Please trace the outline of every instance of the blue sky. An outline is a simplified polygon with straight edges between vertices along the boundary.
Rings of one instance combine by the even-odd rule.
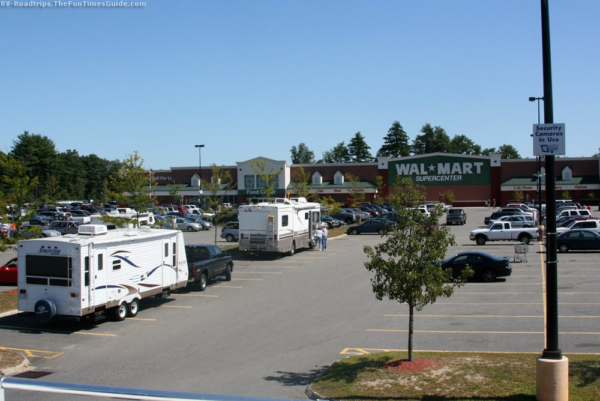
[[[230,165],[259,156],[291,162],[290,148],[304,142],[320,159],[323,152],[361,132],[375,155],[394,120],[400,122],[412,141],[425,123],[444,128],[450,137],[464,134],[485,148],[511,144],[525,157],[533,157],[531,131],[537,120],[537,105],[527,97],[543,95],[540,0],[194,0],[165,1],[147,0],[145,8],[102,7],[0,7],[0,61],[0,128],[2,151],[9,152],[17,136],[25,131],[52,138],[58,151],[77,150],[80,155],[95,154],[108,160],[123,159],[136,150],[144,160],[144,166],[155,170],[199,165],[196,144],[203,144],[202,164]],[[600,23],[600,0],[550,0],[554,122],[566,124],[566,156],[593,156],[600,146],[596,126],[600,100]]]

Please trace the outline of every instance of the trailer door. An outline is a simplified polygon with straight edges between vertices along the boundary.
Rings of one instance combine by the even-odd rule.
[[[97,249],[93,256],[93,262],[90,270],[93,274],[93,281],[94,283],[91,297],[90,298],[90,306],[94,306],[106,304],[107,300],[106,259],[106,249]]]

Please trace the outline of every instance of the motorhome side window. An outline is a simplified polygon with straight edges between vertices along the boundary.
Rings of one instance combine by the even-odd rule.
[[[112,266],[113,270],[116,270],[121,269],[121,260],[117,259],[112,262]]]
[[[68,257],[47,256],[35,255],[26,255],[26,284],[32,284],[67,287],[71,287],[72,283],[72,258]]]
[[[288,217],[287,215],[283,215],[282,218],[282,227],[287,227],[289,223],[288,221]]]

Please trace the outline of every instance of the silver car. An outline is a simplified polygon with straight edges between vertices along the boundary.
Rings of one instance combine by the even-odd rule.
[[[213,226],[213,224],[209,221],[207,221],[203,219],[199,216],[188,216],[190,217],[186,217],[186,219],[199,224],[203,230],[210,230]]]
[[[185,230],[190,232],[199,231],[203,228],[197,223],[187,219],[186,218],[176,217],[176,228],[183,231]]]
[[[493,221],[490,221],[490,225],[497,222],[510,222],[512,227],[535,227],[536,223],[531,216],[527,215],[507,215]]]
[[[220,237],[225,239],[229,242],[234,242],[239,241],[239,222],[229,222],[222,228],[221,232]]]

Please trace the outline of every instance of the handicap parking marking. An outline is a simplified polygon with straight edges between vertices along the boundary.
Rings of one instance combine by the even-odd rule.
[[[4,347],[0,346],[0,350],[13,351],[22,354],[28,358],[54,359],[65,354],[62,352],[57,352],[37,350],[18,348]]]

